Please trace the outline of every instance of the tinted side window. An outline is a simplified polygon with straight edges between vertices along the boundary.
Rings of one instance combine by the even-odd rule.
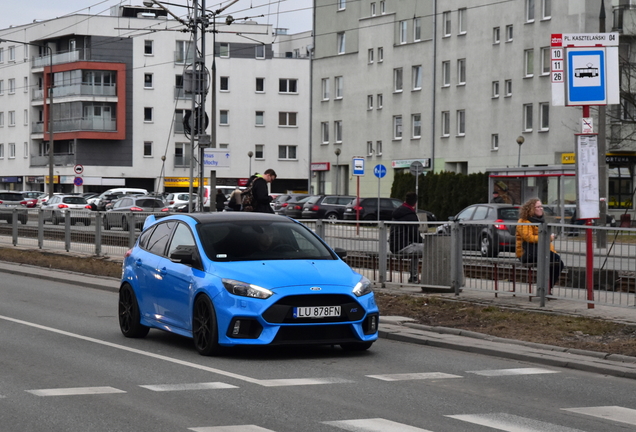
[[[143,232],[140,236],[139,241],[139,245],[142,249],[147,250],[148,250],[148,246],[149,240],[156,227],[157,226],[154,226],[149,229]]]
[[[168,257],[180,246],[195,246],[195,241],[193,236],[189,228],[184,223],[179,223],[176,229],[168,250]]]
[[[171,234],[175,227],[176,222],[172,221],[167,222],[158,224],[154,231],[150,237],[147,250],[152,253],[158,255],[163,255],[171,235]]]

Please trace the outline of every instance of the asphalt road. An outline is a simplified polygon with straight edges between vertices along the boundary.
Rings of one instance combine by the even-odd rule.
[[[347,353],[336,347],[245,349],[220,358],[198,356],[190,340],[154,330],[142,340],[125,339],[118,330],[116,293],[10,274],[1,274],[0,297],[0,429],[10,431],[189,431],[212,432],[385,431],[559,431],[632,431],[636,422],[636,390],[631,380],[381,339],[366,353]]]

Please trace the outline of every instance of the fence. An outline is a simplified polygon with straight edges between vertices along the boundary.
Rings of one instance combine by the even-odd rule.
[[[558,224],[521,224],[510,222],[489,225],[460,222],[354,222],[340,221],[333,223],[321,220],[301,220],[332,247],[346,250],[348,264],[377,285],[406,284],[421,286],[423,291],[436,290],[460,294],[467,289],[500,295],[525,296],[538,299],[543,305],[546,299],[560,299],[590,305],[598,304],[621,307],[636,307],[636,229]],[[19,246],[36,249],[58,250],[100,256],[121,257],[135,242],[147,213],[132,213],[71,211],[55,218],[41,210],[34,209],[27,212],[14,210],[9,214],[0,212],[0,219],[8,220],[10,224],[0,224],[0,246]],[[515,255],[514,233],[516,225],[536,225],[539,229],[539,259],[536,264],[523,264]],[[423,243],[412,251],[392,253],[389,246],[390,229],[402,225],[417,225]],[[551,233],[558,235],[553,243],[565,266],[550,294],[548,288],[550,267],[548,251]]]

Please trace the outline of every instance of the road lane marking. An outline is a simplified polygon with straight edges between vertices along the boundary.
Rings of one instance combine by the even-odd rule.
[[[221,426],[211,427],[191,428],[187,429],[196,432],[276,432],[269,429],[267,429],[254,425],[239,425],[235,426]]]
[[[87,395],[122,393],[126,393],[125,391],[106,386],[104,387],[88,387],[68,388],[48,389],[26,390],[26,392],[39,396],[64,396]]]
[[[174,391],[197,390],[222,389],[238,388],[240,387],[229,384],[220,382],[210,382],[206,383],[196,383],[176,384],[154,385],[140,385],[139,387],[158,392]]]
[[[548,369],[542,368],[515,368],[513,369],[485,370],[477,371],[467,371],[467,373],[472,373],[477,375],[494,377],[495,376],[503,376],[524,375],[545,374],[560,373],[560,371],[556,371]]]
[[[333,426],[345,430],[359,432],[432,432],[427,430],[380,418],[372,418],[368,419],[361,419],[338,421],[333,421],[321,422],[324,424]]]
[[[493,428],[499,430],[509,432],[585,432],[580,430],[527,418],[522,417],[505,413],[491,413],[493,414],[471,415],[447,415],[447,417],[479,425]]]
[[[353,381],[345,379],[335,378],[331,378],[309,378],[287,379],[279,379],[259,380],[259,384],[266,387],[292,386],[309,385],[333,384],[346,383],[352,383]]]
[[[564,408],[561,410],[587,415],[617,422],[626,423],[632,425],[636,425],[636,410],[634,409],[626,408],[618,406],[600,406],[598,407],[568,408]]]
[[[429,373],[414,373],[396,374],[374,375],[367,375],[367,377],[385,381],[396,381],[413,380],[436,379],[459,378],[464,378],[461,376],[456,375],[437,372],[431,372]]]
[[[34,323],[0,315],[0,319],[58,334],[82,340],[148,357],[208,372],[250,383],[268,387],[268,382],[273,380],[262,380],[198,364],[158,354],[148,352],[101,340]],[[318,383],[323,384],[347,381],[336,378],[318,378],[309,380],[315,380],[314,384]]]

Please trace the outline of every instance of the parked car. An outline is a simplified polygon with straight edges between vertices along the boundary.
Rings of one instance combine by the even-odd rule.
[[[300,219],[302,214],[303,206],[313,197],[309,196],[305,196],[304,198],[299,199],[295,201],[288,201],[282,212],[285,216],[290,217],[294,219]]]
[[[290,203],[294,203],[308,196],[307,194],[282,194],[278,198],[272,202],[274,203],[273,209],[276,214],[284,214],[285,209]]]
[[[177,193],[172,193],[168,194],[165,201],[167,206],[169,207],[171,211],[175,211],[176,209],[182,207],[185,203],[186,207],[189,203],[190,194],[185,192],[181,192]],[[193,202],[196,203],[198,202],[198,198],[197,194],[193,194]]]
[[[3,191],[0,194],[0,220],[4,220],[9,223],[13,223],[14,211],[15,210],[19,223],[26,224],[28,220],[28,215],[27,204],[21,192]]]
[[[41,193],[42,192],[34,191],[21,191],[20,193],[22,194],[23,198],[26,203],[26,207],[29,208],[33,208],[37,207],[38,202],[38,198]]]
[[[55,195],[41,205],[43,213],[43,222],[51,221],[55,226],[64,221],[69,212],[70,222],[74,226],[78,221],[87,226],[91,225],[91,207],[85,198],[79,195]]]
[[[360,198],[359,203],[357,198],[352,199],[346,206],[342,217],[346,220],[356,220],[359,211],[359,220],[378,220],[378,197],[374,198]],[[402,205],[403,201],[395,198],[380,198],[380,220],[391,220],[393,212],[395,209]]]
[[[135,229],[142,229],[144,222],[149,213],[157,212],[168,213],[169,209],[162,200],[153,197],[130,195],[126,195],[113,202],[112,208],[105,213],[103,219],[103,226],[105,230],[109,230],[113,227],[121,227],[124,231],[129,231],[129,213],[138,213],[133,215]]]
[[[499,204],[490,203],[486,204],[475,204],[467,207],[448,220],[466,222],[463,226],[463,249],[480,251],[481,255],[485,257],[497,257],[501,251],[515,252],[516,244],[516,225],[510,225],[505,222],[517,222],[519,218],[519,206],[507,204]],[[437,234],[450,235],[451,224],[444,224],[437,227]]]
[[[340,195],[335,196],[325,195],[314,195],[304,204],[301,217],[309,219],[323,219],[334,220],[343,219],[343,215],[347,204],[351,202],[356,197],[352,196]]]
[[[291,219],[275,215],[250,212],[218,212],[192,215],[171,215],[158,220],[150,215],[135,246],[125,254],[118,303],[120,328],[124,336],[131,338],[145,337],[151,328],[167,331],[193,339],[195,349],[202,355],[216,355],[226,347],[252,345],[340,345],[344,350],[367,350],[378,337],[379,312],[369,280],[353,270],[310,229]]]
[[[146,189],[138,188],[114,188],[106,191],[95,197],[88,199],[89,204],[96,204],[97,210],[102,211],[106,209],[106,205],[116,198],[112,198],[112,196],[119,197],[130,194],[131,195],[145,195],[149,193]],[[105,197],[109,196],[109,198]]]

